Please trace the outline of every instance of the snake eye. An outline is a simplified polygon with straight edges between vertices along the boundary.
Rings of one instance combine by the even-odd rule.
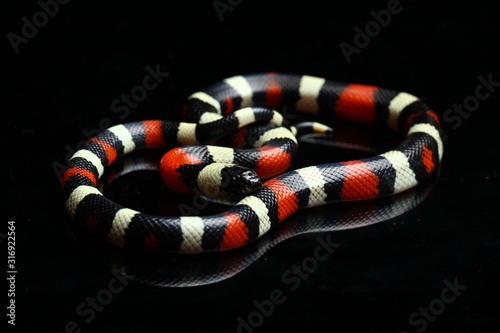
[[[235,165],[233,166],[226,167],[221,170],[222,181],[221,182],[221,189],[229,194],[236,195],[248,195],[258,190],[262,186],[262,182],[256,172],[249,168]]]

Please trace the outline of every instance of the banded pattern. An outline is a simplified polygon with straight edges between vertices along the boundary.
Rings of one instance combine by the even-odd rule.
[[[247,246],[231,251],[227,251],[214,256],[175,256],[175,260],[168,260],[153,258],[145,261],[142,256],[126,256],[112,267],[119,268],[121,273],[141,283],[164,287],[189,287],[213,284],[229,279],[247,269],[272,248],[277,247],[285,240],[308,233],[327,233],[353,229],[364,228],[363,233],[343,233],[340,240],[370,236],[398,227],[393,222],[389,220],[408,212],[420,204],[427,197],[435,177],[412,189],[396,195],[367,201],[340,203],[338,209],[332,210],[327,207],[317,207],[306,212],[298,212],[265,235]],[[321,248],[321,253],[328,253],[341,244],[332,241],[339,240],[337,235],[322,234],[316,238],[317,244]]]
[[[310,76],[268,73],[232,77],[190,96],[183,111],[189,122],[175,122],[151,120],[114,126],[104,131],[91,140],[69,160],[69,168],[63,177],[61,186],[69,215],[105,240],[117,246],[139,251],[193,253],[226,250],[242,246],[263,235],[274,226],[298,210],[333,202],[368,199],[398,193],[413,187],[431,175],[439,164],[443,154],[439,120],[435,113],[416,97],[406,93],[373,86],[340,83]],[[198,185],[200,174],[212,163],[238,164],[254,169],[261,178],[271,178],[259,189],[222,214],[200,217],[168,217],[147,215],[118,205],[105,198],[96,188],[97,181],[116,157],[140,148],[193,145],[206,142],[259,121],[272,122],[259,130],[243,129],[234,141],[251,140],[253,148],[243,150],[202,145],[174,148],[163,157],[161,165],[162,175],[167,184],[177,190],[185,192]],[[406,135],[405,140],[393,150],[367,159],[318,165],[284,173],[297,149],[297,141],[292,132],[283,126],[283,117],[269,108],[284,108],[300,112],[387,127]],[[221,183],[222,175],[208,177]]]

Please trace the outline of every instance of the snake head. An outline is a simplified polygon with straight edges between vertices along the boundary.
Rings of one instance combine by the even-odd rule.
[[[201,193],[208,197],[215,198],[225,198],[225,200],[232,198],[237,198],[242,196],[246,196],[258,190],[261,186],[262,182],[256,172],[249,168],[233,164],[217,163],[212,163],[203,168],[203,169],[199,174],[197,180],[197,187]]]
[[[232,163],[210,162],[208,157],[203,155],[204,153],[217,151],[222,156],[233,156],[233,151],[231,148],[221,147],[213,148],[209,150],[200,146],[186,146],[172,149],[163,156],[160,163],[160,173],[165,184],[172,189],[181,193],[193,193],[200,192],[204,195],[211,198],[245,196],[258,190],[262,186],[262,181],[255,171],[249,168]]]
[[[248,195],[258,190],[261,186],[262,182],[258,175],[252,169],[234,164],[224,163],[216,163],[203,164],[185,165],[181,168],[184,173],[183,181],[191,185],[190,188],[193,193],[200,192],[204,195],[210,198],[225,198],[226,201],[235,198]],[[172,185],[172,182],[165,182],[167,185]],[[168,170],[166,165],[163,171]],[[172,186],[169,187],[175,190]]]
[[[248,195],[256,191],[260,188],[262,184],[261,180],[254,170],[249,168],[237,165],[229,165],[221,170],[221,174],[222,178],[221,183],[221,189],[230,195]]]

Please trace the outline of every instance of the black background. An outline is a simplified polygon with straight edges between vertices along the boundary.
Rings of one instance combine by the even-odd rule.
[[[485,1],[464,2],[401,1],[402,11],[348,62],[338,45],[343,42],[353,44],[356,25],[362,29],[373,19],[369,11],[386,9],[388,1],[367,2],[277,1],[243,1],[220,20],[211,1],[131,2],[100,3],[74,0],[59,7],[59,12],[15,53],[6,35],[10,32],[21,34],[23,15],[30,19],[41,7],[34,1],[9,1],[3,10],[5,26],[1,67],[4,84],[2,147],[3,157],[2,224],[6,227],[8,219],[16,221],[16,328],[21,332],[62,332],[68,321],[75,321],[83,332],[236,332],[239,318],[257,310],[252,302],[266,300],[274,289],[286,290],[286,300],[254,331],[266,331],[415,332],[422,326],[411,326],[408,317],[440,296],[446,279],[467,285],[467,289],[426,327],[426,332],[498,332],[498,294],[500,247],[498,220],[498,91],[458,124],[443,121],[447,137],[441,174],[429,197],[413,211],[389,222],[399,226],[388,231],[344,240],[341,247],[292,293],[280,278],[286,270],[311,255],[317,243],[314,237],[296,237],[268,251],[259,261],[234,278],[209,286],[183,289],[154,287],[132,281],[88,324],[74,310],[85,298],[95,296],[113,277],[108,257],[75,241],[67,227],[69,221],[58,193],[58,180],[52,166],[54,162],[65,164],[66,147],[74,148],[85,137],[82,131],[98,129],[100,120],[108,117],[113,125],[123,122],[109,105],[143,81],[146,66],[158,66],[170,75],[139,104],[124,121],[147,119],[177,119],[184,99],[191,93],[231,75],[268,71],[315,75],[341,81],[379,85],[410,92],[424,99],[440,115],[475,92],[479,75],[500,82],[497,46],[500,31],[495,6]],[[309,152],[324,152],[311,146]]]

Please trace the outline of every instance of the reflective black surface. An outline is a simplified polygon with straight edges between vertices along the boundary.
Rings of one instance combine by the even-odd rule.
[[[2,76],[7,87],[3,112],[2,167],[5,185],[2,192],[2,233],[6,233],[9,219],[16,222],[15,327],[4,322],[11,332],[305,332],[322,330],[348,332],[498,332],[498,288],[500,259],[498,134],[500,74],[496,47],[500,30],[493,5],[481,0],[473,3],[427,3],[412,1],[348,2],[344,3],[217,1],[158,4],[117,2],[113,4],[71,2],[50,7],[45,25],[40,2],[11,2],[6,14]],[[442,118],[447,137],[441,174],[421,204],[388,220],[363,227],[294,236],[267,249],[241,270],[231,269],[218,282],[183,288],[164,285],[170,272],[185,277],[218,273],[189,260],[171,256],[157,260],[136,260],[95,242],[71,226],[58,193],[58,170],[81,140],[112,124],[143,119],[178,119],[183,101],[191,93],[233,74],[273,71],[315,75],[341,81],[380,85],[412,93],[424,99]],[[157,200],[164,195],[153,170],[126,175],[109,186],[109,194],[148,210],[160,209]],[[303,143],[296,166],[363,157],[373,153]],[[363,209],[363,204],[319,209],[326,222]],[[34,35],[19,44],[15,54],[10,33]],[[36,33],[23,26],[35,16],[39,26]],[[7,267],[7,240],[2,237],[2,249]],[[372,37],[359,37],[357,31],[371,29]],[[230,3],[231,8],[219,16],[216,9]],[[366,220],[369,203],[359,217]],[[298,219],[315,216],[304,212]]]

